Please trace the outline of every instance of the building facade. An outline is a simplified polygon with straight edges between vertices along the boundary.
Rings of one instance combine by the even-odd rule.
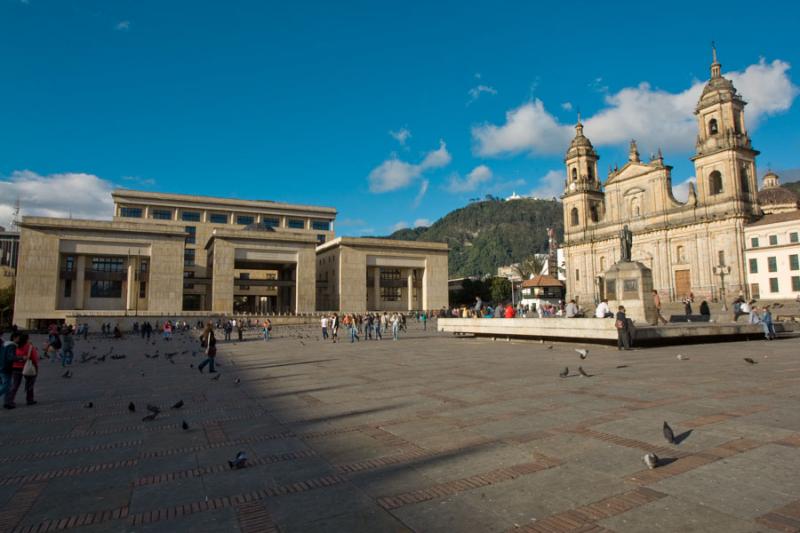
[[[671,170],[660,153],[647,161],[641,160],[635,141],[631,142],[627,164],[611,171],[604,183],[600,182],[597,165],[599,156],[586,136],[579,120],[565,159],[567,179],[563,196],[565,235],[564,243],[568,297],[589,306],[605,297],[604,272],[620,258],[619,233],[625,225],[634,233],[632,258],[652,269],[654,288],[665,298],[675,300],[691,295],[710,300],[748,291],[744,254],[746,225],[761,217],[757,196],[756,159],[758,152],[752,146],[745,122],[744,111],[745,103],[730,81],[721,75],[721,66],[714,53],[711,74],[696,107],[697,133],[696,152],[693,158],[698,186],[691,186],[687,202],[678,201],[673,195]]]
[[[333,227],[336,212],[334,208],[197,196],[118,190],[113,193],[115,212],[111,221],[98,221],[32,217],[22,217],[20,237],[14,320],[21,327],[31,327],[77,315],[117,316],[203,314],[227,315],[306,314],[320,309],[349,311],[439,308],[447,305],[447,245],[375,239],[336,239]],[[411,274],[403,306],[386,290],[395,283],[378,274],[377,292],[368,292],[367,268],[393,266]],[[318,266],[336,250],[336,276],[318,277]]]

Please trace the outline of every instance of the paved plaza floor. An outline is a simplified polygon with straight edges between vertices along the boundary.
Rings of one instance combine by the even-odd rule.
[[[277,328],[275,340],[220,343],[218,380],[197,371],[200,356],[192,333],[167,341],[91,339],[78,342],[72,378],[63,378],[59,365],[44,361],[36,389],[39,404],[0,412],[0,531],[120,531],[441,532],[524,531],[547,532],[749,532],[800,531],[800,352],[797,339],[663,347],[624,352],[606,346],[590,346],[585,361],[573,350],[584,345],[455,338],[413,326],[399,341],[329,343],[318,340],[317,328]],[[248,457],[246,468],[232,471],[227,462],[242,450]],[[647,451],[658,454],[662,466],[649,471],[641,459]],[[661,433],[666,420],[682,442],[668,445]],[[142,422],[148,402],[163,409],[154,421]],[[179,410],[169,407],[180,399],[185,403]],[[579,364],[591,377],[578,375]],[[569,378],[558,375],[568,365]]]

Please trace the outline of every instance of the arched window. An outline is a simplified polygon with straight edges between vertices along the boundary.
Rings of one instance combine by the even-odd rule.
[[[708,125],[709,135],[714,135],[718,133],[718,124],[716,119],[712,118],[709,122]]]
[[[592,222],[598,222],[599,220],[599,214],[597,205],[595,204],[590,206],[590,217]]]
[[[746,193],[750,193],[749,176],[749,169],[747,165],[742,163],[740,171],[740,178],[741,188],[742,192]]]
[[[719,194],[723,192],[723,182],[721,173],[718,171],[713,171],[709,176],[709,189],[710,195],[715,195]]]
[[[685,262],[685,253],[684,246],[680,245],[676,247],[676,262],[681,263]]]
[[[578,168],[573,167],[571,172],[572,178],[573,181],[577,181],[578,176],[577,169]]]
[[[587,177],[588,181],[592,181],[594,178],[593,169],[593,165],[592,167],[591,162],[587,168]]]
[[[571,210],[571,225],[576,227],[579,223],[579,213],[577,208],[573,207]]]

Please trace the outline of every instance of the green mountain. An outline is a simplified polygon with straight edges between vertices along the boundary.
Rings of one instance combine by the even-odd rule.
[[[794,192],[799,195],[800,195],[800,181],[796,181],[794,182],[784,183],[780,185]]]
[[[558,201],[525,199],[509,201],[492,199],[470,203],[464,207],[451,212],[427,228],[401,229],[386,237],[394,239],[445,242],[450,246],[449,261],[450,277],[461,277],[474,275],[495,274],[498,267],[518,262],[535,253],[546,253],[548,248],[546,229],[553,226],[560,241],[563,235],[563,221],[562,204]]]

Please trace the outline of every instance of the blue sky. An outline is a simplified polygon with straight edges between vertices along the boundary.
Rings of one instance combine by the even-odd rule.
[[[691,114],[701,82],[708,77],[711,40],[716,41],[724,73],[729,71],[749,105],[746,117],[763,172],[768,166],[800,179],[796,68],[800,53],[794,38],[800,8],[785,2],[728,2],[723,6],[671,1],[669,9],[633,2],[357,2],[0,0],[0,219],[5,219],[17,194],[28,214],[108,216],[108,190],[115,186],[334,206],[339,209],[337,233],[385,235],[396,226],[431,222],[474,197],[516,193],[550,196],[559,189],[564,155],[578,106],[601,157],[601,174],[612,164],[624,162],[629,139],[636,136],[643,156],[662,147],[676,186],[694,175],[689,160],[695,140]]]

